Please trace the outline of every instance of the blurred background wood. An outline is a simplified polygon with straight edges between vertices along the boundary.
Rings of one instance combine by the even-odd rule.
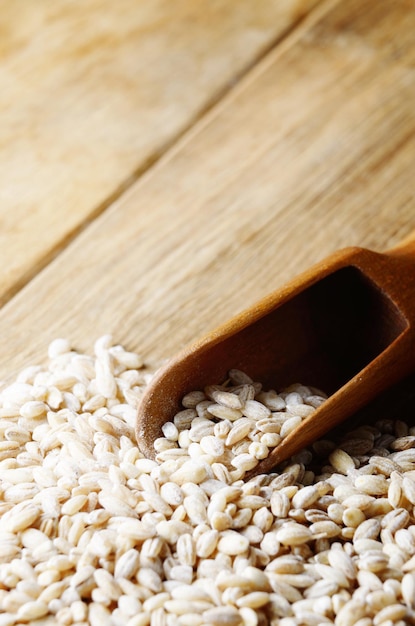
[[[261,3],[244,0],[236,2],[201,0],[139,0],[93,0],[89,2],[34,0],[0,0],[0,107],[2,123],[0,129],[0,304],[5,301],[44,266],[64,245],[101,212],[148,167],[188,128],[225,93],[316,4],[318,0],[271,0]]]
[[[103,211],[0,310],[0,332],[5,344],[0,359],[0,376],[5,376],[29,360],[43,360],[47,342],[57,336],[66,336],[80,349],[90,349],[94,339],[102,333],[112,332],[116,340],[142,352],[150,361],[163,359],[252,303],[339,247],[358,244],[380,250],[393,246],[415,229],[414,190],[415,128],[415,55],[413,3],[405,0],[389,3],[331,0],[321,3],[283,40],[258,62],[237,85],[197,121],[164,155]],[[75,184],[78,195],[92,197],[87,190],[94,169],[85,170],[85,183],[76,179],[80,161],[67,174],[68,185]],[[135,143],[124,128],[121,142],[127,152]],[[106,175],[93,183],[97,198]],[[62,209],[62,220],[76,203],[71,200]],[[51,211],[45,190],[45,216]],[[239,12],[239,4],[231,3],[229,11]],[[104,150],[100,164],[109,158]],[[294,6],[288,0],[280,6]]]

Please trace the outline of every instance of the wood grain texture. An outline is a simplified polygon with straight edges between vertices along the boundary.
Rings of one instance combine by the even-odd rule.
[[[0,359],[1,377],[24,363],[42,358],[49,340],[60,335],[69,337],[77,348],[88,349],[99,334],[112,331],[116,339],[154,359],[164,358],[249,305],[330,252],[345,245],[366,245],[380,250],[396,243],[415,228],[413,163],[415,155],[415,45],[413,37],[415,18],[410,1],[360,3],[327,2],[283,47],[272,52],[229,97],[224,100],[8,304],[0,312],[0,333],[6,340]]]
[[[55,3],[44,0],[0,0],[0,108],[2,119],[0,136],[0,304],[32,276],[87,222],[92,219],[152,162],[262,55],[315,4],[318,0],[273,0],[258,4],[248,0],[234,2],[203,0],[139,0],[93,0],[88,3],[65,0]]]

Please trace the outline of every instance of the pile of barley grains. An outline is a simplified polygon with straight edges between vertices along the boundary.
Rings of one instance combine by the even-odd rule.
[[[270,433],[284,436],[284,425],[293,417],[305,417],[315,392],[301,385],[281,393],[265,392],[239,372],[231,372],[227,384],[186,395],[183,411],[165,430],[163,440],[158,441],[158,461],[141,457],[134,436],[136,409],[148,381],[140,357],[114,345],[108,335],[96,342],[94,356],[76,353],[64,339],[50,344],[48,367],[27,367],[15,380],[0,390],[0,626],[24,625],[131,626],[320,626],[403,626],[415,623],[415,429],[402,421],[381,420],[370,426],[361,426],[338,441],[323,440],[297,455],[278,473],[258,476],[245,483],[241,478],[245,469],[231,461],[258,449],[266,432],[257,426],[262,420],[275,418],[280,429]],[[238,420],[248,420],[251,428],[237,442],[227,438],[238,426]],[[289,408],[296,403],[297,413]]]

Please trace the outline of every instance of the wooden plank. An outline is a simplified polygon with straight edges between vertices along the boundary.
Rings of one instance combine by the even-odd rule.
[[[65,0],[55,3],[48,0],[0,0],[0,110],[2,118],[0,133],[0,304],[40,269],[87,222],[96,216],[214,102],[260,57],[315,4],[318,0],[273,0],[263,3],[241,0],[236,3],[183,0],[168,3],[164,0],[93,0],[88,3]]]
[[[27,361],[41,359],[48,341],[56,336],[68,336],[77,348],[90,349],[94,337],[111,331],[117,340],[153,359],[164,358],[255,301],[337,247],[359,244],[381,249],[396,243],[415,227],[413,162],[415,155],[415,72],[414,15],[407,0],[386,3],[352,1],[332,3],[279,50],[275,50],[246,80],[153,168],[7,305],[0,312],[0,333],[4,340],[0,366],[2,376]]]

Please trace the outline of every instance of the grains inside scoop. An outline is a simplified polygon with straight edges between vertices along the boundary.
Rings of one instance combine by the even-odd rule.
[[[259,461],[268,457],[269,453],[326,399],[325,395],[317,389],[300,384],[293,384],[279,393],[274,390],[263,390],[261,382],[254,382],[246,373],[233,368],[229,373],[228,379],[221,385],[209,385],[202,391],[189,392],[182,400],[183,410],[176,414],[172,422],[165,423],[162,428],[163,436],[155,440],[156,459],[159,463],[177,458],[183,459],[185,455],[190,459],[201,460],[211,465],[214,477],[229,484],[244,478],[247,473],[258,465]]]
[[[183,410],[164,431],[165,449],[158,451],[158,462],[142,458],[133,435],[137,407],[149,379],[139,356],[113,345],[109,335],[97,340],[93,357],[75,352],[66,340],[59,339],[50,344],[48,366],[29,366],[0,392],[0,626],[30,624],[142,626],[257,626],[309,626],[331,623],[340,626],[374,626],[415,624],[415,595],[415,428],[405,421],[381,419],[373,425],[362,425],[337,440],[324,439],[292,458],[280,472],[242,481],[244,467],[231,464],[233,459],[246,455],[260,459],[290,419],[306,417],[297,408],[302,405],[314,407],[320,400],[299,401],[305,387],[292,388],[281,394],[266,392],[240,372],[233,371],[226,386],[214,386],[185,396]],[[278,414],[277,429],[265,427]]]

